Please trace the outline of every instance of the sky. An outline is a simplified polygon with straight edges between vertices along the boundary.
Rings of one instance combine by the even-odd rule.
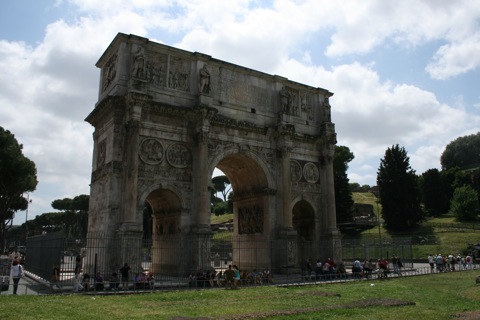
[[[349,147],[355,157],[349,164],[348,176],[351,182],[375,186],[378,168],[387,148],[397,144],[407,150],[411,167],[419,174],[433,168],[441,169],[440,157],[447,144],[459,137],[477,133],[480,127],[480,0],[361,0],[227,0],[134,0],[0,0],[0,126],[12,132],[23,147],[23,154],[36,163],[39,183],[36,190],[28,196],[32,200],[28,212],[17,212],[14,224],[20,224],[43,213],[56,211],[51,207],[52,201],[88,193],[92,166],[93,127],[84,120],[97,103],[100,71],[95,64],[118,32],[146,37],[153,41],[195,52],[200,52],[225,61],[271,74],[275,74],[311,86],[324,88],[335,94],[330,100],[339,145]]]

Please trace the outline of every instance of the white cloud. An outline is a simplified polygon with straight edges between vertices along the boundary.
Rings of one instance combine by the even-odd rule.
[[[427,65],[426,70],[434,79],[444,80],[457,75],[462,74],[475,69],[480,65],[480,32],[476,32],[475,34],[464,39],[460,42],[454,42],[440,47],[433,58],[433,61]]]
[[[289,60],[282,66],[291,79],[326,88],[336,94],[331,99],[333,121],[336,125],[338,144],[348,146],[355,156],[350,166],[349,177],[352,182],[375,184],[376,169],[365,165],[366,161],[378,166],[387,148],[395,144],[405,147],[411,158],[411,166],[420,173],[430,168],[440,168],[440,156],[447,144],[456,137],[478,129],[480,125],[480,116],[470,114],[462,107],[455,107],[439,102],[434,93],[406,84],[397,84],[390,81],[382,82],[378,73],[371,64],[367,66],[357,63],[338,66],[329,71],[321,67],[307,66],[296,60]]]

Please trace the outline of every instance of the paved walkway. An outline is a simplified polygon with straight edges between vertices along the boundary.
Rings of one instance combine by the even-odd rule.
[[[51,292],[50,288],[44,284],[27,276],[20,279],[19,285],[17,291],[17,295],[33,295],[46,294],[50,294]],[[13,295],[13,282],[11,279],[9,289],[6,291],[0,291],[0,295]]]

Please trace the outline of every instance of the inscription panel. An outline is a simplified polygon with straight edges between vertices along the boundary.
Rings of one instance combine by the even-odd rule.
[[[246,105],[271,106],[272,102],[268,90],[261,86],[252,84],[252,77],[247,75],[223,68],[220,68],[219,73],[219,92],[220,100],[227,101],[234,103]]]

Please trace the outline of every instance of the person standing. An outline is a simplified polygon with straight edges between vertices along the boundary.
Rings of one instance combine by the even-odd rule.
[[[435,265],[435,260],[432,254],[429,254],[429,255],[427,259],[431,269],[431,273],[434,273]]]
[[[355,258],[353,264],[352,269],[352,273],[355,279],[356,278],[362,278],[362,266],[360,260],[357,258]]]
[[[397,274],[398,274],[398,268],[397,259],[396,255],[393,255],[392,262],[394,270],[394,273]]]
[[[226,289],[229,288],[233,289],[235,286],[235,272],[232,268],[232,265],[229,265],[227,270],[224,272],[226,285]]]
[[[22,267],[19,262],[18,259],[14,259],[12,265],[11,270],[11,274],[13,281],[13,294],[16,295],[17,293],[18,286],[20,279],[23,275],[23,271]]]
[[[310,259],[307,259],[306,262],[306,271],[305,280],[309,280],[311,279],[311,275],[313,271],[312,265]]]
[[[125,263],[123,267],[120,270],[121,277],[122,281],[122,289],[124,290],[128,290],[129,275],[130,271],[130,266],[127,264],[129,263]]]
[[[60,282],[59,284],[60,276],[60,267],[58,264],[54,264],[52,269],[52,273],[51,277],[50,286],[52,290],[55,290],[55,286],[59,289],[61,289]]]
[[[101,276],[101,272],[97,272],[97,274],[95,278],[95,291],[100,291],[104,290],[104,279],[102,275]]]
[[[396,261],[397,267],[397,271],[399,276],[402,276],[402,273],[403,263],[401,259],[401,257],[397,257],[397,263]]]
[[[118,291],[119,284],[119,280],[118,275],[116,272],[113,272],[109,280],[110,289],[113,291]]]
[[[75,277],[75,281],[73,291],[76,292],[83,290],[83,286],[81,285],[82,279],[82,274],[81,276],[82,268],[82,257],[80,254],[76,256],[75,265],[75,271],[74,269]]]
[[[237,286],[240,282],[241,278],[241,274],[239,268],[235,265],[233,266],[235,274],[234,283],[234,287],[237,288]]]

